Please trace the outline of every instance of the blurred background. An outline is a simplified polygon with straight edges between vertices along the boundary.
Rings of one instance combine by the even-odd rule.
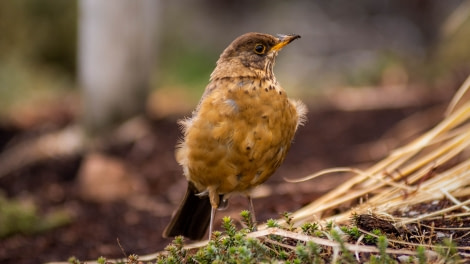
[[[285,163],[266,185],[259,188],[255,207],[263,208],[258,219],[275,218],[284,211],[293,211],[335,186],[344,174],[300,186],[284,183],[283,178],[301,177],[331,166],[365,166],[385,156],[390,150],[439,121],[451,97],[470,73],[470,1],[456,0],[440,1],[436,0],[286,1],[154,1],[150,0],[101,2],[96,1],[19,0],[0,3],[0,263],[30,263],[33,259],[42,261],[65,260],[72,255],[84,261],[102,256],[123,257],[117,238],[127,253],[145,254],[161,250],[170,240],[161,238],[161,233],[187,185],[172,154],[180,134],[176,121],[190,114],[198,102],[220,53],[238,36],[247,32],[294,33],[303,36],[280,53],[274,72],[291,97],[302,99],[309,107],[309,122],[299,133]],[[247,205],[243,199],[235,200],[226,214],[235,216]]]

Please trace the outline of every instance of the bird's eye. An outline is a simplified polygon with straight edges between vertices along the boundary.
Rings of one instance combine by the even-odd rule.
[[[255,45],[254,52],[257,54],[264,54],[265,50],[266,50],[266,46],[262,44],[259,44],[259,43]]]

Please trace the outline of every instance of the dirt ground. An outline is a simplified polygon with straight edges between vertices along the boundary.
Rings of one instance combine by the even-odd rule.
[[[26,167],[0,178],[0,188],[7,197],[26,197],[32,199],[42,214],[62,207],[73,215],[71,223],[55,229],[32,235],[16,234],[0,240],[0,263],[38,263],[52,261],[63,261],[72,256],[84,261],[102,256],[109,258],[123,257],[122,247],[126,254],[148,254],[162,250],[172,239],[162,239],[161,234],[171,215],[185,191],[186,184],[180,168],[174,159],[174,147],[180,135],[175,117],[151,121],[152,134],[132,144],[113,146],[101,154],[125,165],[144,187],[140,191],[130,192],[121,200],[109,202],[92,201],[85,199],[77,186],[78,172],[87,155],[64,158],[57,158]],[[272,218],[279,218],[279,214],[286,211],[293,212],[339,184],[346,177],[342,175],[325,177],[298,184],[286,183],[283,178],[298,178],[329,167],[353,165],[365,166],[383,157],[388,149],[396,146],[383,146],[375,143],[384,137],[398,122],[406,117],[435,105],[426,104],[417,107],[364,111],[352,111],[322,110],[310,111],[307,124],[300,128],[287,158],[281,168],[256,192],[254,204],[259,222]],[[6,126],[0,127],[0,152],[11,141],[62,128],[73,122],[73,118],[61,118],[46,129],[34,127],[29,132]],[[237,219],[240,211],[248,208],[246,199],[237,196],[231,201],[228,209],[218,213],[218,220],[225,214]],[[441,117],[436,116],[427,123],[436,123]]]

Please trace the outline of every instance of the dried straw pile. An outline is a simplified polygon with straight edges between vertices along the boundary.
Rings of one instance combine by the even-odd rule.
[[[439,124],[407,145],[392,151],[388,157],[366,170],[360,170],[352,168],[334,168],[323,171],[296,181],[304,181],[327,173],[344,172],[350,172],[356,175],[329,193],[318,199],[293,214],[294,221],[299,225],[305,222],[324,220],[325,221],[333,220],[337,223],[342,223],[349,220],[352,213],[361,214],[367,213],[388,214],[420,203],[431,202],[437,199],[447,198],[455,204],[445,209],[418,215],[412,218],[393,219],[397,225],[415,222],[440,215],[451,217],[455,214],[470,216],[469,199],[462,201],[458,198],[470,196],[470,100],[462,100],[470,89],[470,75],[452,100],[445,117]],[[322,217],[326,212],[344,204],[350,204],[354,205],[350,210],[339,215]]]

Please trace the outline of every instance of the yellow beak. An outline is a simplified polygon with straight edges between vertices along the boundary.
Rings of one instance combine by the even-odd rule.
[[[294,40],[299,38],[302,36],[295,34],[284,35],[282,34],[278,34],[278,37],[280,42],[275,45],[271,48],[271,50],[278,51],[282,49],[285,46]]]

